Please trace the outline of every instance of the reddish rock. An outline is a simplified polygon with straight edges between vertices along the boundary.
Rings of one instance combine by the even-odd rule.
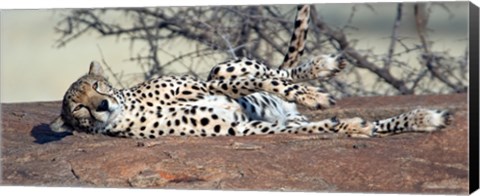
[[[312,119],[322,119],[334,116],[343,117],[360,116],[370,120],[398,114],[419,106],[432,108],[449,109],[454,112],[453,124],[442,131],[433,133],[407,133],[384,138],[355,139],[349,138],[340,138],[330,135],[279,135],[236,137],[199,138],[187,137],[166,137],[154,140],[141,140],[114,138],[98,135],[52,133],[47,124],[60,112],[60,102],[2,104],[2,185],[33,185],[107,187],[150,187],[184,189],[272,190],[331,192],[378,192],[464,194],[468,192],[468,151],[467,95],[462,94],[444,95],[347,98],[339,101],[337,107],[324,111],[303,111]]]

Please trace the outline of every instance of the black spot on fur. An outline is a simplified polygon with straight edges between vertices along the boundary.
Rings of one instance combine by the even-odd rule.
[[[228,130],[228,134],[234,136],[235,136],[235,130],[233,128],[229,128]]]
[[[235,68],[236,67],[231,66],[233,67],[229,67],[225,70],[228,72],[233,72]]]
[[[200,121],[201,125],[204,126],[208,125],[209,121],[209,119],[207,118],[202,118]]]
[[[301,25],[302,21],[303,20],[296,20],[295,23],[295,27],[293,28],[297,28]]]
[[[289,52],[294,52],[295,51],[295,47],[291,46],[288,48]]]
[[[219,67],[215,67],[212,71],[212,72],[214,75],[218,74],[218,73],[220,69]]]
[[[397,130],[400,123],[398,120],[395,124],[394,129]]]
[[[269,128],[268,127],[264,127],[261,131],[263,133],[265,133],[269,131]]]
[[[224,90],[228,90],[228,85],[225,83],[221,85],[221,88]]]
[[[219,133],[221,129],[220,125],[215,125],[214,127],[214,131],[215,133]]]
[[[253,127],[257,127],[260,123],[261,125],[261,121],[256,121],[251,124]]]
[[[188,122],[187,118],[184,116],[182,116],[182,122],[185,124],[189,123]]]

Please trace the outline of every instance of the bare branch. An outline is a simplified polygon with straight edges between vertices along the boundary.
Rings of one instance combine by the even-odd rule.
[[[457,92],[466,92],[466,88],[453,83],[446,77],[439,72],[439,67],[446,67],[440,61],[441,57],[436,55],[431,52],[430,46],[427,39],[426,25],[428,21],[425,5],[424,3],[416,3],[414,7],[415,18],[417,30],[418,35],[421,41],[424,52],[421,57],[421,61],[427,68],[433,76]]]
[[[319,19],[315,8],[312,6],[312,20],[315,25],[328,37],[336,41],[339,45],[341,50],[344,50],[346,55],[352,63],[361,68],[365,68],[369,70],[377,75],[386,81],[403,94],[411,94],[414,92],[407,87],[403,81],[393,77],[387,69],[382,69],[378,67],[374,64],[370,62],[363,56],[358,53],[355,49],[350,47],[346,37],[344,33],[340,31],[335,31],[330,28],[327,24]]]
[[[95,33],[101,37],[114,37],[121,41],[129,41],[131,54],[127,61],[132,61],[143,69],[143,80],[165,74],[179,74],[178,69],[197,76],[207,75],[210,66],[233,57],[248,57],[257,59],[269,65],[283,60],[292,36],[296,6],[282,5],[278,6],[265,5],[261,6],[197,7],[133,8],[98,9],[76,9],[63,16],[55,28],[59,36],[54,44],[59,48],[87,34]],[[304,50],[308,56],[336,53],[342,51],[352,66],[345,70],[345,79],[336,78],[324,83],[312,82],[312,84],[320,86],[339,96],[394,94],[465,92],[468,82],[468,50],[457,56],[451,55],[447,52],[435,51],[433,45],[437,43],[429,40],[428,21],[428,17],[434,6],[439,6],[453,17],[448,3],[432,3],[430,7],[420,4],[415,5],[415,14],[414,21],[417,26],[417,36],[408,38],[399,30],[401,23],[408,23],[410,18],[405,16],[404,6],[400,2],[397,6],[397,11],[387,16],[376,12],[374,4],[360,4],[380,17],[393,17],[394,21],[387,40],[387,50],[378,52],[375,45],[368,49],[360,49],[364,41],[355,37],[352,32],[357,30],[354,26],[360,5],[353,5],[351,12],[346,15],[346,23],[338,28],[329,24],[318,16],[315,6],[311,6],[309,31]],[[119,84],[125,79],[121,74],[115,74],[106,62],[99,47],[103,62]],[[179,42],[189,44],[182,51],[174,52],[169,48],[178,49]],[[412,65],[407,61],[413,57],[419,57],[420,66]],[[372,82],[365,82],[366,75]],[[116,16],[113,21],[111,15]],[[122,21],[118,24],[115,20]],[[138,49],[134,46],[142,46]]]
[[[402,15],[402,8],[403,4],[402,3],[398,3],[397,6],[397,12],[391,36],[390,46],[389,47],[387,57],[385,61],[384,66],[385,69],[389,69],[391,64],[393,54],[394,54],[395,47],[397,40],[397,31],[401,21]]]

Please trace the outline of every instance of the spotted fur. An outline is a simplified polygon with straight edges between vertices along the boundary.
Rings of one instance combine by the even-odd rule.
[[[431,131],[440,129],[449,124],[451,115],[445,111],[420,109],[394,117],[370,123],[360,118],[342,119],[333,118],[312,122],[298,112],[294,103],[287,102],[273,94],[265,92],[255,92],[235,99],[221,92],[217,92],[217,87],[211,83],[188,77],[166,76],[150,80],[128,89],[114,89],[103,75],[100,65],[95,62],[91,64],[89,73],[73,83],[66,93],[63,100],[61,115],[50,124],[51,129],[55,131],[84,131],[90,133],[99,133],[114,136],[136,138],[155,138],[166,135],[211,137],[216,136],[240,136],[260,134],[301,133],[335,133],[344,134],[351,137],[368,137],[391,134],[408,131]]]
[[[341,55],[320,55],[303,64],[298,66],[298,59],[302,54],[308,26],[309,6],[301,6],[296,18],[294,34],[290,42],[289,52],[280,68],[275,69],[251,59],[243,58],[221,63],[213,67],[206,82],[189,76],[164,76],[144,82],[127,89],[114,89],[104,76],[101,66],[93,61],[88,73],[73,83],[64,95],[61,113],[50,125],[51,129],[58,132],[75,130],[91,133],[98,133],[114,136],[134,138],[155,138],[168,135],[209,137],[220,136],[242,136],[259,134],[302,133],[332,133],[355,137],[367,137],[382,136],[409,131],[430,131],[439,130],[450,123],[450,114],[446,111],[420,109],[390,118],[373,122],[369,122],[357,117],[345,119],[332,118],[313,122],[298,112],[296,103],[312,109],[321,109],[331,107],[336,103],[333,97],[316,87],[297,84],[299,82],[318,79],[323,80],[329,79],[346,66]]]

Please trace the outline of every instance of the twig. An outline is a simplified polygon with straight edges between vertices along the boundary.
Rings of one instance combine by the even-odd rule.
[[[107,70],[111,73],[114,78],[119,86],[122,88],[126,88],[125,87],[121,81],[121,80],[117,75],[117,74],[113,72],[113,71],[106,61],[104,57],[103,52],[99,45],[98,44],[96,45],[99,51],[101,58],[102,63],[106,66]]]
[[[340,31],[334,31],[325,23],[318,18],[316,9],[312,6],[312,16],[311,14],[312,21],[325,35],[331,39],[335,40],[339,45],[340,49],[344,50],[347,57],[352,58],[357,66],[361,68],[365,68],[371,71],[391,85],[396,89],[403,94],[411,94],[414,92],[407,87],[404,81],[398,79],[391,75],[388,69],[382,69],[365,59],[363,55],[359,54],[355,49],[351,47],[344,33]]]
[[[54,44],[59,47],[91,32],[97,33],[102,37],[127,38],[130,42],[130,50],[134,50],[133,45],[140,42],[142,47],[136,51],[132,51],[130,61],[135,61],[144,71],[144,80],[159,74],[167,74],[165,69],[173,66],[186,66],[188,72],[197,72],[202,69],[196,66],[201,64],[210,65],[223,61],[225,56],[245,56],[262,61],[269,65],[283,56],[292,32],[291,25],[295,7],[284,9],[274,6],[237,6],[235,7],[189,7],[167,8],[131,8],[92,10],[88,9],[74,10],[63,17],[55,28],[60,37]],[[395,19],[399,24],[393,24],[392,32],[388,36],[390,50],[376,54],[371,50],[358,48],[355,41],[348,34],[351,30],[348,25],[355,22],[356,12],[360,7],[352,8],[352,12],[347,14],[347,25],[339,28],[327,24],[317,14],[314,5],[311,9],[310,35],[305,44],[305,52],[311,55],[320,53],[329,54],[333,51],[343,51],[347,60],[358,69],[348,69],[348,81],[334,80],[329,83],[324,82],[320,85],[338,95],[370,95],[386,93],[392,94],[399,93],[406,94],[430,92],[452,92],[464,89],[468,84],[468,60],[468,51],[460,57],[451,56],[447,53],[435,53],[428,38],[427,31],[428,14],[431,8],[438,5],[434,3],[424,14],[418,34],[415,39],[421,38],[413,44],[402,39],[399,25],[405,21],[405,6],[402,7],[401,19]],[[165,54],[162,48],[175,47],[179,40],[190,43],[188,50],[179,55],[173,53],[171,58],[160,64],[161,56]],[[414,69],[403,57],[409,58],[419,52],[423,58],[419,60],[423,67],[419,70]],[[104,17],[108,14],[124,15],[126,22],[116,23]],[[372,75],[373,83],[362,83],[365,73]],[[438,4],[449,13],[448,4]],[[377,14],[373,6],[365,4],[368,9]],[[117,73],[116,78],[125,82],[124,77]],[[393,72],[397,66],[401,68],[399,73]],[[209,27],[204,24],[209,24],[214,27]],[[426,78],[432,75],[432,79]]]
[[[430,47],[427,41],[426,27],[427,21],[428,23],[428,18],[426,17],[427,13],[425,13],[425,4],[421,3],[416,3],[414,6],[415,20],[416,22],[417,32],[422,44],[424,50],[424,54],[422,56],[422,60],[432,75],[432,76],[436,78],[451,88],[458,92],[463,92],[465,88],[459,87],[451,82],[450,80],[438,72],[438,67],[444,67],[437,58],[438,57],[431,52]],[[438,66],[434,67],[435,62]]]
[[[203,24],[209,28],[211,29],[209,30],[216,32],[223,40],[226,44],[228,49],[229,54],[230,53],[234,59],[238,59],[237,58],[235,51],[235,50],[239,48],[240,47],[233,48],[232,45],[226,36],[222,33],[218,32],[218,30],[216,30],[210,25],[203,21],[199,21]]]

